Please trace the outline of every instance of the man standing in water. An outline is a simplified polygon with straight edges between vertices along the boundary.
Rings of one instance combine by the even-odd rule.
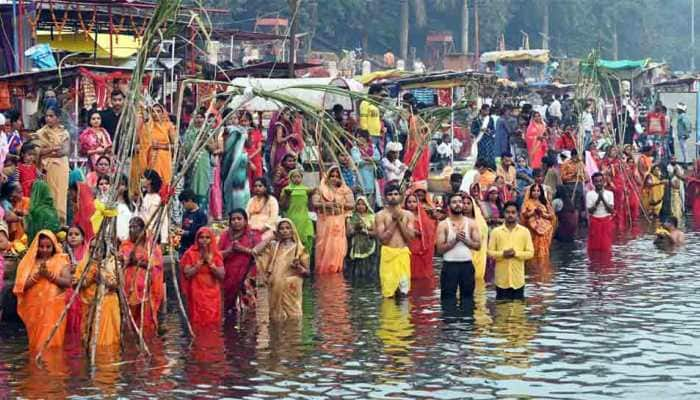
[[[475,271],[472,261],[471,250],[479,250],[481,246],[480,232],[478,226],[462,215],[463,201],[460,194],[455,193],[450,195],[448,199],[449,217],[438,225],[437,249],[443,256],[443,265],[440,278],[442,300],[450,300],[456,297],[457,287],[459,287],[461,302],[472,302],[475,283]]]
[[[408,244],[415,236],[413,215],[410,211],[404,210],[400,207],[402,197],[399,184],[389,183],[384,190],[386,207],[377,214],[375,224],[375,231],[381,244],[380,272],[380,279],[382,295],[387,298],[393,297],[397,292],[406,295],[410,289],[411,274],[410,255]]]
[[[495,283],[498,300],[515,300],[524,299],[525,274],[524,262],[534,257],[534,248],[530,232],[527,228],[518,224],[519,212],[517,204],[513,202],[507,202],[504,206],[504,224],[494,229],[491,233],[488,248],[488,255],[496,260],[495,273]]]
[[[613,239],[614,223],[612,214],[614,209],[614,196],[612,192],[603,188],[605,184],[603,175],[597,171],[592,177],[592,182],[594,186],[594,190],[589,191],[586,195],[586,206],[589,214],[588,251],[610,252]]]

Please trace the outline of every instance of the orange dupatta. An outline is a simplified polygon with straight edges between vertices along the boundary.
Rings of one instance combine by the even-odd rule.
[[[42,237],[50,238],[54,247],[54,255],[46,261],[46,267],[51,274],[60,275],[64,268],[68,267],[70,263],[68,255],[64,253],[55,235],[50,230],[42,230],[37,235],[26,254],[20,262],[17,268],[15,284],[13,291],[17,298],[17,311],[26,326],[29,343],[29,348],[32,352],[38,350],[47,340],[53,327],[60,317],[66,305],[65,298],[65,290],[44,277],[39,278],[35,285],[25,290],[25,285],[28,279],[39,271],[40,265],[36,260],[39,242]],[[66,320],[64,319],[47,347],[59,347],[63,345],[65,334]]]

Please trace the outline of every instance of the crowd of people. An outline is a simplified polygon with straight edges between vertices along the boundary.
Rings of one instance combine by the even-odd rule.
[[[682,245],[686,203],[700,216],[700,161],[689,171],[673,157],[667,136],[669,123],[660,115],[647,114],[645,121],[628,111],[606,116],[592,99],[579,117],[555,96],[545,108],[494,102],[465,117],[464,125],[470,127],[478,158],[473,169],[451,173],[446,193],[431,193],[428,183],[430,172],[444,165],[429,162],[433,156],[414,112],[421,106],[410,96],[404,96],[405,115],[384,111],[380,105],[387,93],[373,85],[368,92],[376,101],[362,100],[357,115],[337,105],[329,115],[355,140],[344,140],[335,165],[320,163],[320,173],[304,167],[305,115],[286,108],[274,114],[264,130],[261,116],[226,108],[227,96],[220,95],[210,106],[193,110],[183,131],[178,133],[165,108],[157,104],[144,109],[138,123],[136,151],[127,174],[114,179],[118,141],[115,135],[124,104],[124,94],[112,91],[110,108],[85,113],[86,127],[73,136],[62,123],[61,109],[52,103],[46,107],[39,130],[25,131],[19,113],[6,112],[0,133],[1,191],[0,252],[19,256],[12,292],[17,298],[17,311],[26,327],[31,351],[59,345],[71,338],[86,338],[97,327],[99,346],[117,346],[127,323],[147,336],[157,334],[165,297],[165,254],[178,260],[177,277],[189,320],[195,329],[210,329],[265,303],[271,321],[295,320],[301,316],[304,278],[344,272],[350,278],[378,282],[384,297],[404,296],[415,280],[434,279],[434,256],[441,256],[440,285],[442,300],[470,306],[476,282],[492,281],[498,300],[524,299],[526,264],[547,261],[553,240],[572,241],[587,224],[589,252],[610,253],[615,232],[625,231],[643,217],[658,223],[658,240]],[[109,258],[95,236],[106,219],[115,220],[117,257]],[[174,185],[174,147],[196,156],[181,185]],[[159,228],[151,224],[160,207],[168,203],[174,206]],[[76,144],[85,165],[69,163],[72,142]],[[217,132],[199,153],[196,145],[206,131]],[[620,139],[615,139],[621,115],[630,119]],[[319,185],[309,185],[312,174],[321,174]],[[679,120],[678,130],[690,128]],[[76,290],[78,301],[69,302]],[[109,196],[116,191],[116,205]],[[60,317],[69,305],[66,319]]]

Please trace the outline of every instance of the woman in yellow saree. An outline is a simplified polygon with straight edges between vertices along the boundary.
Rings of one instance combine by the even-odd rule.
[[[546,197],[544,189],[542,185],[536,183],[528,187],[525,192],[524,200],[521,212],[521,224],[528,228],[531,232],[533,244],[535,252],[535,258],[545,258],[549,256],[551,243],[556,222],[556,216],[552,207]]]
[[[472,256],[472,261],[475,272],[475,282],[484,281],[487,259],[487,246],[484,244],[488,242],[489,227],[482,213],[477,201],[465,193],[462,194],[463,202],[463,215],[468,218],[472,219],[478,226],[481,236],[482,247],[478,250],[471,250]]]
[[[271,321],[282,321],[290,319],[299,319],[302,315],[302,300],[303,278],[309,275],[309,256],[306,252],[292,221],[285,218],[278,221],[276,226],[275,239],[269,242],[261,249],[256,251],[258,254],[256,258],[258,270],[262,280],[269,288],[269,313]]]
[[[82,336],[84,341],[90,340],[90,333],[93,327],[94,316],[93,304],[101,281],[105,286],[105,291],[101,305],[99,325],[97,329],[97,347],[106,348],[119,345],[120,341],[121,315],[118,292],[116,259],[112,257],[107,259],[98,275],[98,262],[88,261],[89,257],[85,257],[76,268],[73,278],[76,284],[86,267],[87,269],[80,291],[80,300],[82,304]]]
[[[659,165],[654,165],[649,172],[645,176],[641,194],[643,207],[650,217],[658,218],[662,208],[666,182],[665,180],[661,180],[661,169]]]
[[[66,305],[65,296],[65,290],[71,286],[70,263],[69,256],[64,253],[55,235],[50,230],[42,230],[36,236],[26,254],[18,265],[13,293],[17,296],[17,312],[24,323],[27,331],[30,352],[38,351],[46,343],[48,347],[59,347],[63,345],[65,336],[66,320],[62,321],[50,342],[47,341],[53,327],[59,319]]]
[[[60,112],[58,108],[50,108],[46,110],[45,117],[46,125],[30,136],[34,142],[38,145],[41,165],[46,175],[46,182],[50,189],[59,218],[62,223],[66,223],[67,213],[67,202],[69,166],[68,158],[70,142],[70,136],[68,132],[60,123]]]

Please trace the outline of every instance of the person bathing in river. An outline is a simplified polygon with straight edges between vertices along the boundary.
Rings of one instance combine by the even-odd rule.
[[[664,222],[661,228],[656,231],[656,235],[655,244],[668,244],[672,246],[679,246],[685,244],[685,234],[678,228],[679,220],[675,216],[671,216]]]
[[[604,189],[605,182],[604,177],[601,173],[597,172],[592,177],[592,181],[594,186],[594,190],[589,191],[586,196],[586,205],[589,215],[589,224],[588,247],[588,251],[598,251],[607,252],[611,249],[613,238],[613,234],[615,227],[613,218],[614,206],[614,196],[612,192]]]
[[[449,217],[438,225],[437,248],[443,257],[443,265],[440,278],[441,300],[451,300],[455,298],[459,286],[460,296],[463,303],[472,301],[475,283],[475,270],[472,260],[472,250],[478,251],[481,247],[481,231],[475,220],[463,216],[463,197],[456,193],[449,196],[448,202],[449,208]]]
[[[375,224],[375,232],[381,244],[380,267],[380,278],[382,295],[386,298],[394,297],[398,292],[405,295],[409,292],[411,279],[411,259],[408,244],[415,236],[414,223],[414,216],[410,211],[401,209],[401,192],[398,184],[388,183],[384,190],[385,201],[386,207],[377,214]]]

